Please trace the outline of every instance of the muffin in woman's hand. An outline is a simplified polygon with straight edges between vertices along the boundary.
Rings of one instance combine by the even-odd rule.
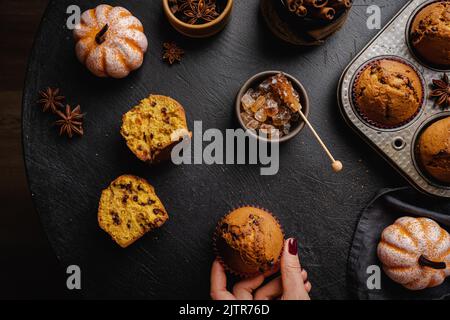
[[[124,248],[129,246],[148,232],[163,225],[169,218],[167,213],[163,205],[157,196],[154,189],[148,182],[141,178],[129,175],[124,175],[112,182],[109,187],[102,192],[98,212],[98,221],[101,228],[109,234],[117,244]]]
[[[167,160],[170,156],[172,148],[182,140],[184,136],[191,136],[188,130],[184,108],[175,100],[169,97],[158,95],[151,95],[146,99],[142,100],[140,104],[124,115],[121,133],[131,151],[141,160],[152,164]]]
[[[356,107],[358,111],[365,120],[371,124],[381,128],[392,128],[400,126],[409,122],[418,114],[422,105],[424,97],[424,92],[422,82],[416,71],[412,67],[407,64],[395,59],[384,58],[368,64],[361,72],[358,76],[355,82],[353,96]]]
[[[420,56],[429,63],[440,66],[450,66],[450,1],[438,1],[427,6],[420,11],[419,12],[414,19],[411,28],[411,39],[413,47]]]
[[[450,184],[450,117],[447,117],[434,123],[427,128],[420,136],[418,144],[418,156],[423,169],[431,176],[441,182],[448,184]]]
[[[214,243],[216,254],[226,269],[233,273],[242,277],[250,277],[265,273],[275,268],[279,263],[282,252],[284,240],[284,234],[278,222],[272,214],[263,209],[247,206],[235,210],[230,213],[221,220],[217,226],[214,239]]]

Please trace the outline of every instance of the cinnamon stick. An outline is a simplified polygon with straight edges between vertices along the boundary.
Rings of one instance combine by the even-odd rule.
[[[306,7],[302,5],[303,6],[299,6],[296,12],[296,14],[300,17],[305,17],[308,13],[308,11]]]
[[[298,9],[299,7],[303,5],[303,0],[288,0],[287,3],[288,10],[295,13]]]
[[[352,0],[333,0],[329,2],[329,6],[335,9],[335,10],[348,9],[352,7]]]
[[[321,8],[326,7],[329,1],[327,0],[304,0],[304,4],[305,6],[309,6],[315,8]]]
[[[330,21],[334,19],[335,18],[336,10],[330,7],[324,7],[317,10],[312,10],[311,15],[315,17],[319,18],[326,21]]]

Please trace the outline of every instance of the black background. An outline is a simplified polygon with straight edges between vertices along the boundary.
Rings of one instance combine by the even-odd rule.
[[[76,59],[71,32],[65,27],[66,7],[77,3],[83,11],[104,1],[59,1],[51,2],[46,12],[31,56],[23,102],[23,133],[25,158],[32,195],[50,242],[64,267],[73,263],[82,267],[82,294],[91,298],[203,299],[209,297],[209,272],[212,259],[212,233],[218,219],[236,206],[243,204],[259,205],[272,211],[281,221],[287,235],[299,238],[301,260],[313,284],[312,298],[341,299],[349,297],[346,282],[346,263],[354,228],[361,210],[379,188],[405,184],[404,180],[351,131],[340,117],[336,99],[336,89],[340,75],[352,58],[378,32],[366,28],[366,7],[377,3],[382,9],[382,20],[385,24],[407,1],[356,1],[347,24],[322,47],[302,51],[282,44],[270,34],[259,14],[258,1],[236,0],[232,20],[225,30],[215,37],[203,40],[191,40],[178,35],[169,25],[162,12],[161,1],[107,1],[112,5],[122,5],[134,13],[143,23],[149,42],[149,49],[142,68],[123,80],[99,79],[91,75]],[[281,147],[280,173],[272,177],[261,177],[257,166],[186,165],[178,167],[168,164],[153,168],[139,162],[127,148],[119,133],[122,115],[150,93],[170,95],[184,105],[190,127],[197,120],[203,120],[203,128],[238,128],[234,113],[234,98],[241,85],[256,72],[274,69],[288,72],[302,81],[311,98],[311,120],[338,158],[344,162],[345,171],[338,175],[332,174],[329,162],[309,131],[305,130],[295,139]],[[170,214],[170,221],[161,229],[151,233],[126,250],[119,248],[97,225],[97,208],[100,192],[114,179],[125,172],[138,175],[150,180]],[[59,86],[72,105],[80,104],[86,114],[84,138],[70,140],[58,136],[53,116],[41,113],[35,103],[38,91],[48,86]],[[161,61],[162,43],[173,39],[187,52],[182,64],[169,67]]]

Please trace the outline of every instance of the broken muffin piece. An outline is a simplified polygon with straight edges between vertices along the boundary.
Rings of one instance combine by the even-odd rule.
[[[142,100],[139,105],[135,107],[124,115],[122,121],[121,134],[124,138],[130,150],[141,160],[152,164],[167,160],[173,147],[181,141],[183,137],[192,135],[188,130],[184,108],[175,100],[169,97],[158,95],[151,95],[146,99]]]
[[[116,243],[125,248],[132,244],[146,233],[154,229],[161,227],[169,218],[167,213],[163,205],[157,196],[154,189],[148,182],[141,178],[129,175],[123,175],[111,183],[109,187],[102,192],[98,212],[98,220],[100,227],[110,235]]]

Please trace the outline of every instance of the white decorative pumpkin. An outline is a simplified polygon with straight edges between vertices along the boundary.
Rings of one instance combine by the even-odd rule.
[[[404,217],[399,219],[392,225],[386,228],[383,232],[381,237],[381,241],[378,246],[378,256],[382,263],[385,273],[394,281],[411,290],[420,290],[441,285],[450,274],[450,237],[447,231],[443,230],[435,221],[425,218],[418,218]]]
[[[143,26],[139,20],[123,7],[114,7],[107,5],[100,5],[93,9],[87,10],[82,14],[80,22],[76,27],[74,31],[74,36],[76,43],[76,53],[79,60],[95,75],[99,77],[103,77],[124,78],[132,71],[141,67],[148,45]]]

